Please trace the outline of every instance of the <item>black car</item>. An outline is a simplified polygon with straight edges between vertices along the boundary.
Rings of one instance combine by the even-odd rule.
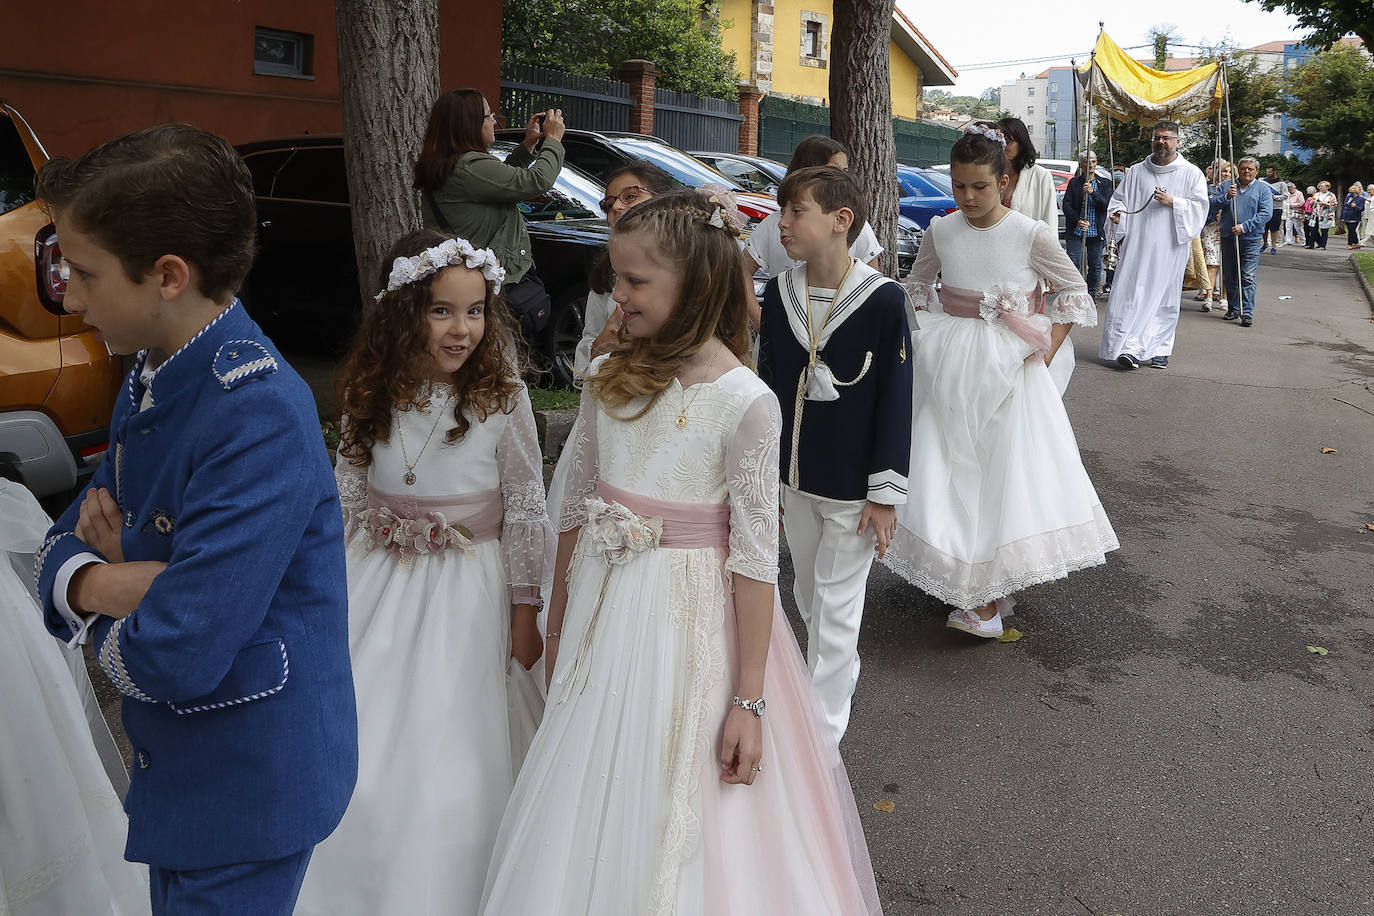
[[[698,188],[708,185],[718,185],[735,192],[736,205],[748,221],[747,230],[779,208],[773,196],[748,190],[738,182],[687,153],[654,136],[627,132],[574,130],[568,128],[561,141],[565,151],[565,161],[604,182],[607,174],[619,167],[637,160],[648,161],[662,168],[683,187]],[[525,132],[519,129],[497,130],[497,140],[520,142]]]
[[[237,147],[252,173],[257,204],[259,253],[239,295],[250,313],[277,340],[290,345],[339,352],[353,336],[362,315],[342,140],[339,135],[315,135],[243,144]],[[535,265],[553,303],[551,321],[538,340],[530,342],[532,352],[549,370],[557,384],[572,384],[572,357],[581,334],[589,268],[607,240],[609,231],[599,204],[605,188],[592,177],[566,164],[553,190],[518,205],[527,222]],[[502,159],[514,146],[498,141],[490,151]]]

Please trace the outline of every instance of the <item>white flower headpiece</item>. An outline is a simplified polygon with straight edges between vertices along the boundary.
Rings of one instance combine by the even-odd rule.
[[[998,143],[1005,149],[1007,143],[1005,135],[999,130],[987,127],[976,123],[965,126],[964,131],[967,134],[979,134]]]
[[[480,270],[487,281],[493,284],[499,289],[505,277],[505,271],[501,266],[495,254],[490,248],[476,249],[466,240],[453,237],[412,257],[399,257],[394,260],[386,288],[374,297],[379,301],[385,294],[422,279],[450,266],[461,264],[469,268]]]

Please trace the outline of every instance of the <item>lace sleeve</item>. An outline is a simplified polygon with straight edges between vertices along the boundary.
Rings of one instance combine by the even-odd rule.
[[[780,409],[775,395],[770,391],[761,394],[747,407],[731,437],[726,457],[727,477],[731,515],[729,543],[730,553],[725,565],[728,571],[759,581],[776,584],[778,576],[779,439],[781,426]]]
[[[1085,327],[1096,327],[1098,318],[1096,305],[1083,277],[1058,241],[1056,230],[1043,224],[1038,226],[1032,241],[1030,263],[1033,270],[1050,281],[1058,292],[1047,305],[1046,315],[1056,324],[1075,324]]]
[[[335,478],[343,514],[345,533],[345,539],[351,537],[355,526],[357,513],[367,507],[367,468],[359,467],[353,464],[341,452],[336,454]],[[341,435],[347,430],[350,422],[346,414],[341,417],[340,424]]]
[[[587,389],[583,389],[578,415],[565,447],[570,452],[562,507],[556,507],[558,512],[557,531],[565,532],[582,526],[586,519],[586,499],[594,494],[598,470],[597,422],[599,410],[595,396]],[[604,360],[605,356],[594,359],[588,371],[589,375],[594,375]]]
[[[940,262],[934,235],[935,226],[940,218],[938,217],[931,221],[922,238],[916,259],[911,270],[903,283],[912,305],[915,309],[929,309],[930,305],[937,300],[935,285],[940,273]]]
[[[540,589],[546,570],[554,561],[555,537],[546,506],[541,453],[532,408],[527,391],[522,387],[514,410],[508,415],[505,428],[497,445],[497,466],[500,474],[504,513],[501,538],[502,554],[511,591],[511,602],[542,607]]]

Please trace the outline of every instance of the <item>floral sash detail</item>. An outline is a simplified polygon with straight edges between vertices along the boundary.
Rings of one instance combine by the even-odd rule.
[[[1011,284],[999,283],[987,289],[978,305],[978,315],[990,324],[1000,323],[1042,355],[1047,354],[1051,347],[1050,320],[1034,313],[1027,295],[1019,288]]]
[[[623,565],[635,555],[657,547],[662,536],[663,518],[643,519],[619,503],[605,501],[598,497],[590,497],[587,501],[587,519],[586,526],[590,539],[588,547],[589,554],[602,556],[608,565]]]
[[[380,548],[394,550],[406,557],[439,553],[447,549],[467,550],[474,544],[472,531],[461,525],[450,525],[442,512],[427,512],[417,519],[404,518],[396,515],[386,506],[361,510],[357,515],[357,524],[369,534],[368,549]]]

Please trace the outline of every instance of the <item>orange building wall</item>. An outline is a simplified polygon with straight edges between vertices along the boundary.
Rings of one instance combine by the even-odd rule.
[[[59,28],[47,28],[45,15],[22,3],[0,3],[0,35],[9,36],[0,65],[0,96],[21,111],[51,155],[74,155],[124,132],[168,121],[188,121],[218,133],[233,142],[341,130],[333,0],[297,0],[288,4],[273,0],[128,0],[113,5],[106,0],[69,0],[63,6]],[[498,96],[502,0],[440,0],[441,87],[477,86],[494,99]],[[253,32],[258,26],[313,35],[312,79],[253,74]]]

